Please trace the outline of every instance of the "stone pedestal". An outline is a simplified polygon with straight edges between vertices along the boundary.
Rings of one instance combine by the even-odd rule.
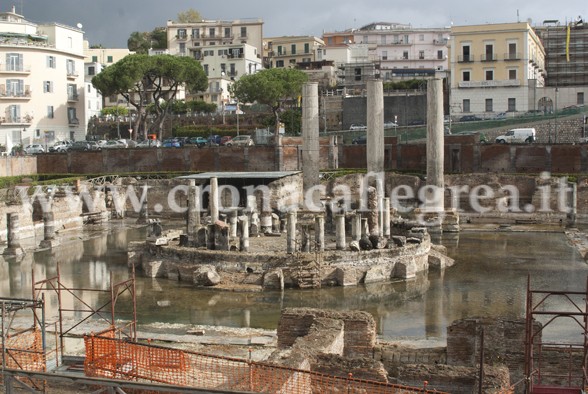
[[[40,243],[40,248],[52,248],[59,245],[59,241],[55,237],[55,233],[54,216],[53,212],[45,212],[43,216],[44,228],[44,239]]]

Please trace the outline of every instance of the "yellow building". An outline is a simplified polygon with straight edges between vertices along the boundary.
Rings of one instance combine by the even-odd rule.
[[[312,36],[283,36],[281,37],[270,37],[264,38],[264,65],[268,68],[294,67],[299,63],[308,63],[317,62],[323,60],[322,52],[324,47],[324,43],[322,39]]]
[[[476,115],[481,118],[492,118],[501,112],[524,112],[537,109],[538,103],[537,88],[544,86],[545,54],[541,41],[527,22],[491,24],[452,27],[449,47],[451,76],[450,91],[450,113],[456,120],[465,115]]]

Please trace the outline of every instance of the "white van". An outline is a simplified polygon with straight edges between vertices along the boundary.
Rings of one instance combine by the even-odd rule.
[[[503,135],[496,137],[496,143],[533,143],[536,139],[536,130],[533,128],[519,128],[515,129],[512,129],[508,131]]]

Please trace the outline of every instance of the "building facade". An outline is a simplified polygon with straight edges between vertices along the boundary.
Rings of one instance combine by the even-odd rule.
[[[209,80],[209,87],[207,91],[197,93],[191,96],[216,104],[220,112],[230,100],[229,93],[229,86],[241,76],[254,73],[262,68],[263,44],[263,20],[256,18],[228,21],[204,20],[200,22],[188,23],[167,22],[167,33],[168,53],[175,56],[190,56],[200,61]]]
[[[474,114],[484,118],[491,118],[502,112],[524,112],[538,109],[540,97],[539,90],[544,86],[545,66],[545,51],[538,36],[527,22],[460,26],[452,26],[449,50],[451,75],[450,90],[450,114],[456,119],[465,114]]]
[[[83,32],[78,28],[53,23],[49,24],[36,24],[28,21],[13,8],[10,12],[0,12],[0,144],[4,144],[9,152],[13,146],[37,143],[51,146],[56,140],[73,139],[82,139],[86,136],[85,111],[85,95],[83,37]]]
[[[323,61],[323,51],[324,43],[322,39],[314,36],[282,36],[280,37],[268,37],[264,39],[264,65],[268,68],[272,68],[297,67],[297,64],[304,63],[311,63]]]

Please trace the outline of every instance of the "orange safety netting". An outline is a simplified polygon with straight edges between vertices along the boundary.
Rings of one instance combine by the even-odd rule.
[[[164,383],[172,385],[222,390],[245,391],[276,394],[281,393],[295,394],[320,393],[379,394],[440,393],[436,391],[357,379],[351,377],[345,378],[238,359],[208,355],[156,346],[123,341],[108,337],[91,335],[84,337],[86,351],[85,372],[88,376],[148,382]]]
[[[33,330],[20,333],[6,338],[3,349],[4,355],[3,360],[0,360],[0,364],[5,360],[4,368],[31,371],[46,371],[46,356],[43,349],[42,342],[42,333],[38,330]]]

